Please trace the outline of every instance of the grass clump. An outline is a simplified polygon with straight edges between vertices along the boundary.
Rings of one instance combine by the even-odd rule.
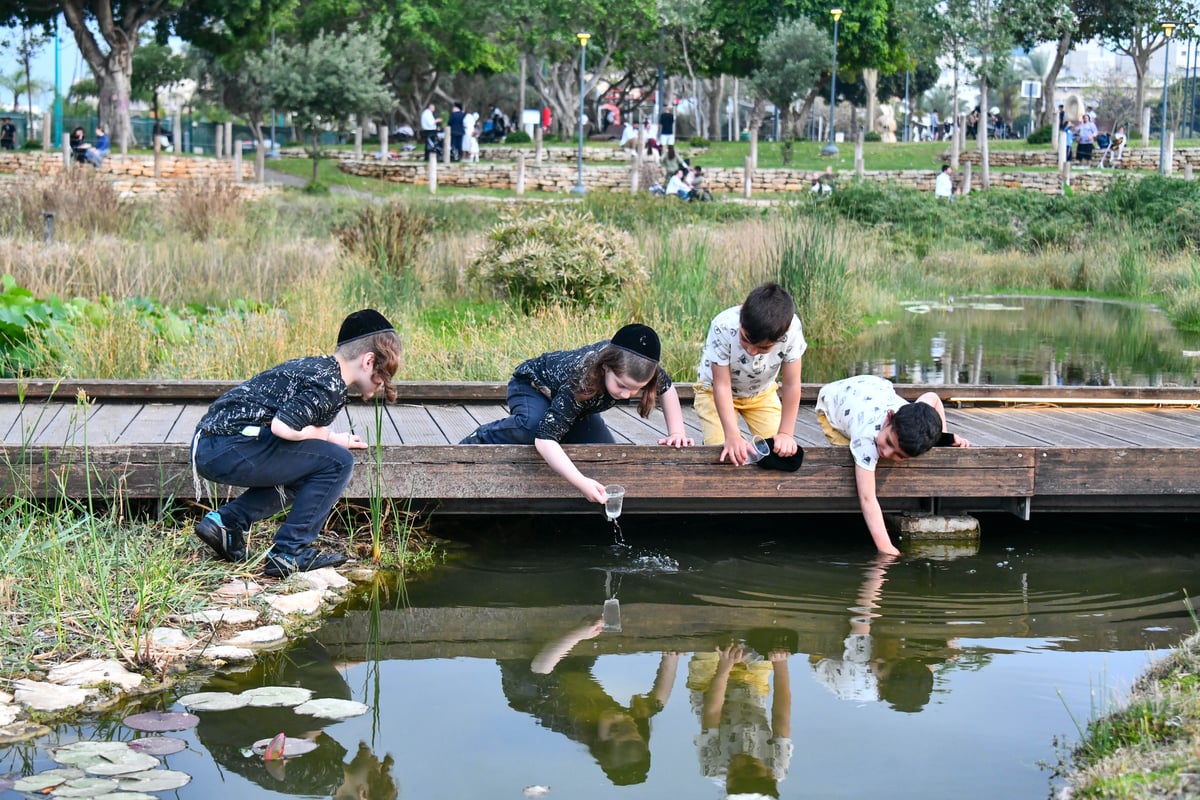
[[[600,223],[590,213],[566,209],[553,209],[535,214],[511,213],[490,231],[487,243],[469,265],[468,274],[488,287],[513,299],[525,310],[560,304],[586,308],[611,304],[624,287],[645,279],[645,273],[635,264],[631,238],[614,227]]]
[[[371,205],[362,209],[351,223],[339,227],[334,232],[344,249],[382,273],[397,279],[406,284],[411,284],[418,257],[429,238],[433,223],[430,217],[402,203],[392,203],[385,205]]]

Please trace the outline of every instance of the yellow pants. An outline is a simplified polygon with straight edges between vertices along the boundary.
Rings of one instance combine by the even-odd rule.
[[[748,398],[733,398],[733,409],[744,418],[752,434],[767,437],[773,436],[778,432],[781,419],[781,403],[778,393],[778,385],[773,382],[767,389],[755,396]],[[696,386],[694,390],[694,408],[701,422],[703,430],[703,444],[708,445],[725,444],[724,431],[713,398],[713,391]]]
[[[825,436],[830,443],[836,445],[848,446],[851,442],[846,436],[832,427],[823,411],[817,411],[817,420]]]

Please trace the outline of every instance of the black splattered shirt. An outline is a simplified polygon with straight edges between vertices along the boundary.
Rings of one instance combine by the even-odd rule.
[[[216,435],[235,435],[247,426],[269,427],[274,418],[299,431],[308,425],[329,426],[347,402],[347,385],[342,377],[340,365],[332,355],[293,359],[263,372],[227,392],[215,400],[197,426],[199,430]]]
[[[574,394],[590,363],[609,342],[605,340],[573,350],[549,352],[522,363],[514,372],[514,379],[526,381],[551,399],[550,405],[539,424],[537,438],[561,442],[581,416],[601,412],[613,407],[618,401],[601,388],[597,394],[585,400],[576,400]],[[655,392],[660,397],[673,386],[670,376],[658,366]]]

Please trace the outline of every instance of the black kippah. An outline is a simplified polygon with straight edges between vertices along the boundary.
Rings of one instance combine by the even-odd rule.
[[[631,324],[623,327],[612,337],[611,344],[645,358],[656,362],[660,360],[661,348],[659,337],[653,329],[643,324]]]
[[[337,343],[339,347],[350,342],[386,331],[394,331],[393,327],[384,316],[374,309],[364,309],[352,313],[343,321],[338,334]]]

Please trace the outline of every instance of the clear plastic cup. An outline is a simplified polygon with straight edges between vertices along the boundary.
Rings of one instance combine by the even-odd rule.
[[[751,442],[752,447],[748,454],[746,464],[754,464],[770,453],[770,447],[765,438],[757,435],[752,437]]]
[[[625,487],[618,485],[607,485],[605,488],[605,512],[606,516],[610,521],[619,518],[622,512],[623,500],[625,493]]]

